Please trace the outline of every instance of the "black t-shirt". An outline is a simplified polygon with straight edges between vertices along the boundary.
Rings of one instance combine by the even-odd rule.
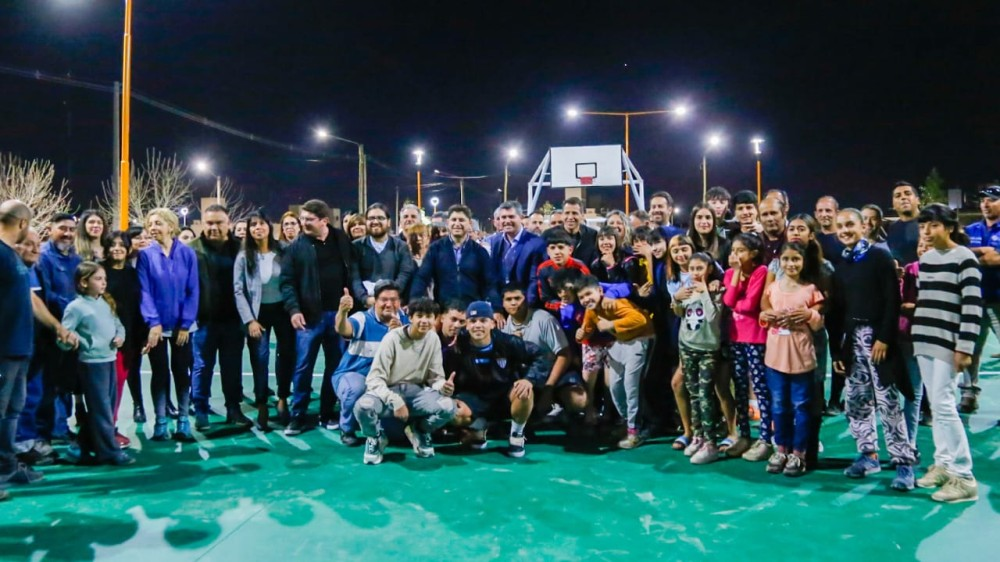
[[[141,287],[136,270],[130,265],[126,264],[123,269],[115,269],[107,264],[105,268],[107,279],[107,291],[112,297],[116,304],[116,312],[126,331],[126,345],[141,348],[145,342],[146,334],[146,327],[140,312],[141,294]]]
[[[838,239],[835,233],[828,234],[819,232],[816,236],[823,251],[823,257],[831,262],[835,266],[843,260],[842,254],[845,247]]]
[[[340,300],[347,285],[347,272],[335,237],[331,231],[324,242],[314,238],[310,238],[316,251],[323,311],[333,311],[338,309]]]
[[[0,309],[3,313],[3,319],[0,323],[0,360],[7,358],[17,358],[24,359],[32,356],[34,342],[34,327],[31,300],[31,285],[28,269],[13,249],[4,242],[0,242]]]
[[[914,219],[909,221],[898,220],[889,226],[887,234],[887,243],[893,256],[901,266],[914,262],[918,260],[917,251],[917,247],[920,235],[918,222]]]

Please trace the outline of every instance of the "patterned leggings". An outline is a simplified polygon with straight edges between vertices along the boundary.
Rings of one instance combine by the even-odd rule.
[[[737,414],[740,436],[750,438],[749,405],[749,385],[751,381],[757,397],[761,420],[760,429],[760,439],[770,443],[772,438],[772,425],[770,401],[770,392],[768,387],[763,359],[765,346],[761,344],[733,343],[731,347],[733,354],[735,397],[737,404]]]
[[[689,395],[691,426],[694,436],[712,439],[716,437],[719,415],[719,408],[717,396],[715,390],[714,379],[717,366],[718,351],[703,351],[693,350],[681,347],[680,352],[683,368],[684,382]]]
[[[900,402],[899,394],[894,387],[882,385],[871,360],[871,353],[874,340],[873,329],[867,325],[855,328],[852,338],[852,349],[854,358],[846,380],[846,414],[849,421],[850,432],[856,441],[859,453],[873,453],[878,451],[878,438],[875,413],[876,407],[882,420],[887,449],[893,462],[902,465],[915,465],[915,450],[910,443]]]

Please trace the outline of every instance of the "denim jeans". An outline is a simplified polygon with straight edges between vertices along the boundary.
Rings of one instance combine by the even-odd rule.
[[[807,452],[811,423],[810,404],[813,397],[814,373],[786,374],[767,367],[766,372],[768,388],[771,394],[771,407],[774,426],[774,443],[787,453],[793,451],[803,453]]]
[[[900,344],[906,370],[913,388],[914,399],[910,400],[903,396],[901,398],[903,405],[903,414],[910,444],[916,449],[919,421],[921,416],[920,407],[924,392],[924,387],[917,359],[913,354],[913,347],[912,342],[901,340]]]
[[[98,461],[108,461],[119,455],[120,451],[115,439],[114,408],[117,392],[117,374],[116,361],[98,363],[81,363],[81,382],[87,410],[85,429],[89,431],[91,443]]]
[[[290,409],[293,417],[301,420],[305,418],[311,398],[313,372],[320,347],[324,350],[325,366],[321,385],[320,408],[320,419],[333,417],[334,395],[332,385],[332,375],[340,361],[342,355],[341,338],[334,329],[336,311],[324,311],[316,323],[295,332],[296,360],[295,372],[293,376],[293,389]]]
[[[24,404],[18,419],[15,442],[19,443],[31,441],[39,438],[36,420],[36,415],[43,391],[43,383],[41,370],[39,366],[35,371],[29,371],[26,386],[26,395]],[[37,366],[32,361],[31,366]]]
[[[277,342],[275,367],[278,393],[278,398],[288,398],[296,359],[296,339],[288,316],[281,303],[261,304],[258,321],[263,327],[260,339],[247,338],[247,344],[250,351],[250,362],[253,373],[255,402],[259,405],[266,404],[268,397],[268,381],[270,358],[270,340],[272,332]]]
[[[52,341],[40,342],[36,348],[36,354],[42,354],[43,374],[43,393],[37,409],[36,420],[39,436],[44,439],[51,440],[53,436],[66,436],[69,431],[67,420],[72,413],[73,402],[72,395],[77,386],[78,365],[75,352],[65,352],[56,347]]]
[[[16,469],[17,463],[14,446],[18,418],[25,400],[26,390],[26,381],[29,362],[29,358],[1,358],[0,363],[0,475],[6,475]]]
[[[209,322],[199,325],[199,329],[191,334],[193,357],[192,382],[192,398],[197,414],[208,414],[212,379],[217,355],[220,369],[226,409],[238,408],[242,399],[242,366],[243,332],[238,320],[232,321]]]
[[[354,433],[358,428],[358,424],[354,415],[354,408],[357,401],[366,391],[366,376],[359,373],[352,372],[335,373],[332,382],[335,392],[340,403],[340,430],[347,433]]]
[[[389,387],[389,390],[400,396],[405,402],[409,411],[409,418],[406,422],[421,432],[432,433],[447,424],[454,416],[456,412],[455,401],[430,388],[410,383],[402,383]],[[394,417],[394,409],[375,395],[366,393],[358,399],[354,407],[354,413],[361,427],[362,433],[365,437],[376,437],[382,433],[381,418]]]

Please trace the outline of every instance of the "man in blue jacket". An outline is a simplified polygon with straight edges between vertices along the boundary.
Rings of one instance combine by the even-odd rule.
[[[535,276],[539,265],[547,259],[546,246],[543,240],[523,227],[523,213],[520,203],[513,201],[506,201],[498,207],[499,235],[491,240],[490,252],[498,294],[500,294],[502,288],[510,284],[520,287],[526,294],[535,283]]]
[[[303,232],[286,250],[281,275],[281,288],[286,309],[296,333],[296,365],[293,377],[293,394],[290,406],[292,418],[285,431],[286,435],[299,435],[306,427],[306,416],[311,396],[313,371],[320,347],[324,350],[325,368],[320,391],[320,421],[330,429],[334,429],[339,425],[334,410],[336,397],[332,385],[332,375],[341,359],[341,338],[335,329],[335,319],[341,298],[351,288],[350,263],[354,260],[352,243],[344,232],[329,225],[330,207],[322,200],[310,200],[301,206],[300,216]]]
[[[470,209],[463,205],[453,205],[448,210],[448,222],[449,236],[439,239],[431,244],[413,281],[410,294],[412,300],[426,294],[429,284],[434,284],[434,300],[439,303],[458,299],[466,302],[479,301],[488,301],[493,308],[495,321],[502,326],[504,321],[494,269],[487,251],[471,239],[472,225],[472,214]]]

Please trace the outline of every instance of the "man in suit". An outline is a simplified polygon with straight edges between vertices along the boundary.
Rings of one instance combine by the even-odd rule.
[[[563,227],[565,231],[569,233],[574,242],[573,257],[581,262],[589,268],[595,259],[599,257],[597,250],[597,231],[587,226],[585,221],[583,201],[577,197],[571,197],[564,201],[563,210],[564,220]]]
[[[528,231],[523,225],[523,212],[520,203],[513,201],[506,201],[497,208],[497,219],[499,223],[498,236],[491,237],[490,252],[498,294],[503,287],[509,284],[513,284],[523,289],[527,295],[528,288],[534,286],[536,271],[541,262],[546,259],[545,244],[540,237]]]

